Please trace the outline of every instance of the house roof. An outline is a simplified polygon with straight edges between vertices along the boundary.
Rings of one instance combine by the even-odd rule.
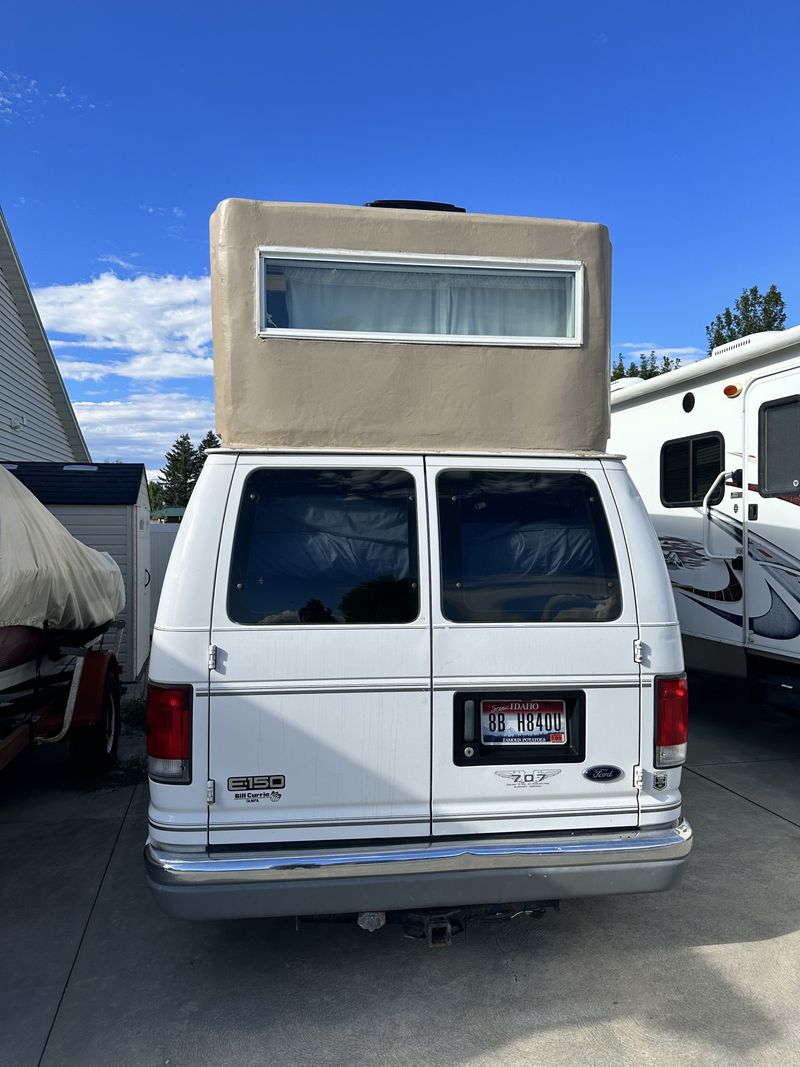
[[[52,350],[36,307],[4,216],[0,208],[0,267],[6,279],[20,317],[76,462],[90,462],[90,455],[72,407]]]
[[[65,504],[96,505],[133,505],[137,503],[145,471],[144,464],[111,463],[91,464],[72,464],[24,462],[20,463],[7,463],[3,465],[45,505]]]

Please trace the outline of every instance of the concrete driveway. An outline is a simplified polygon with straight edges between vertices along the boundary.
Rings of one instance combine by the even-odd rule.
[[[0,779],[0,960],[0,1059],[11,1067],[145,1065],[490,1064],[514,1065],[800,1063],[800,718],[742,708],[696,691],[691,726],[689,769],[684,776],[687,813],[697,833],[693,860],[682,885],[668,894],[565,902],[559,914],[504,925],[474,926],[450,948],[431,951],[390,926],[372,936],[351,925],[303,925],[271,920],[193,925],[170,920],[156,909],[144,885],[140,852],[145,838],[146,787],[118,781],[115,787],[86,791],[70,779],[64,752],[38,751]]]

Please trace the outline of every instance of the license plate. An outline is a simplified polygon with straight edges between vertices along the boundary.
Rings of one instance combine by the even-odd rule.
[[[515,745],[564,746],[567,742],[567,727],[565,701],[556,699],[536,700],[482,700],[480,708],[483,745]]]

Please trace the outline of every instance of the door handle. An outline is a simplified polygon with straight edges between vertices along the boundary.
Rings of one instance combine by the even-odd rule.
[[[748,517],[747,515],[749,521],[754,521],[758,520],[758,504],[749,504],[748,507]]]
[[[721,471],[715,479],[705,495],[702,502],[703,516],[703,545],[706,556],[710,559],[728,559],[733,557],[734,553],[727,555],[723,555],[712,552],[709,547],[710,513],[711,508],[710,501],[719,485],[729,478],[733,478],[736,472],[732,471]]]

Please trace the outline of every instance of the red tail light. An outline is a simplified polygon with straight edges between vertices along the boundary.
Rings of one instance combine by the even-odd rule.
[[[148,687],[147,714],[147,739],[148,773],[153,780],[174,783],[187,783],[191,781],[191,730],[192,686],[166,686],[150,683]]]
[[[656,678],[656,720],[655,743],[655,766],[659,768],[678,766],[685,762],[687,751],[688,727],[688,688],[686,674],[675,677]]]

